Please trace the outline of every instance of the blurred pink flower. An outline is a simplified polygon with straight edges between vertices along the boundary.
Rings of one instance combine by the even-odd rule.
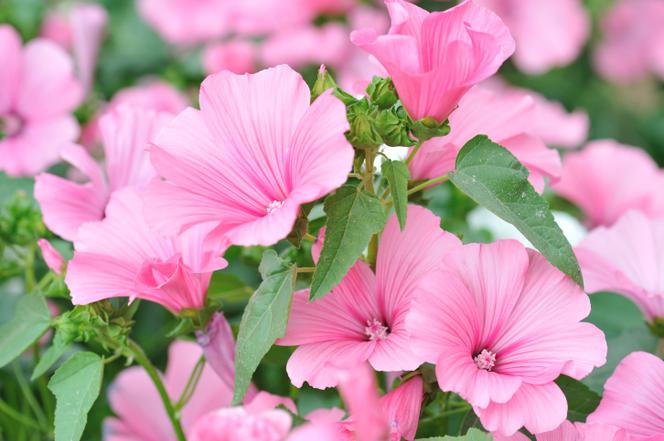
[[[366,441],[383,441],[388,433],[389,424],[384,411],[379,400],[379,395],[374,372],[365,361],[351,369],[338,371],[338,389],[341,396],[346,405],[350,418],[338,426],[341,433],[346,433],[349,440]]]
[[[597,70],[604,76],[612,81],[626,82],[637,80],[653,72],[664,80],[664,52],[661,48],[664,43],[664,4],[659,0],[618,0],[606,14],[602,21],[603,39],[595,49],[594,60]]]
[[[229,31],[228,27],[230,22],[229,7],[232,2],[228,0],[139,0],[135,3],[142,18],[159,33],[162,38],[175,45],[186,46],[207,42],[222,36]]]
[[[251,412],[244,407],[231,407],[218,409],[205,415],[196,422],[189,433],[187,439],[191,441],[280,441],[284,440],[292,424],[290,415],[281,409],[269,409]]]
[[[106,218],[102,221],[85,223],[79,230],[73,259],[69,263],[65,280],[71,292],[72,302],[76,304],[85,304],[114,297],[140,298],[158,303],[177,314],[184,308],[201,308],[204,304],[207,288],[212,272],[227,266],[226,261],[220,257],[222,247],[211,244],[204,239],[212,226],[200,225],[176,237],[160,236],[149,228],[143,217],[144,208],[140,195],[133,187],[114,192],[106,209]]]
[[[309,290],[303,290],[295,293],[285,337],[276,344],[299,346],[291,356],[287,365],[287,371],[293,384],[299,387],[306,381],[313,387],[323,388],[337,385],[339,370],[368,360],[374,369],[382,371],[411,370],[419,366],[423,360],[412,353],[408,340],[409,335],[405,328],[405,320],[414,290],[422,277],[436,266],[445,254],[460,247],[460,242],[455,236],[440,229],[440,219],[424,208],[412,205],[408,208],[406,229],[401,233],[396,217],[391,217],[381,237],[375,275],[366,263],[360,260],[351,268],[340,284],[324,297],[309,304]]]
[[[620,144],[612,140],[601,140],[588,143],[586,147],[578,152],[571,152],[564,156],[561,179],[552,186],[554,191],[569,200],[582,209],[590,226],[611,225],[625,213],[632,209],[640,211],[650,217],[664,217],[664,193],[652,190],[664,184],[664,173],[659,170],[655,162],[642,149]]]
[[[592,324],[580,322],[590,311],[590,301],[582,289],[539,254],[513,240],[484,244],[468,244],[459,252],[449,254],[438,271],[432,271],[423,278],[406,321],[413,351],[431,363],[435,363],[438,383],[442,390],[455,392],[471,403],[483,426],[488,430],[511,436],[523,426],[533,433],[553,430],[564,421],[567,415],[567,403],[564,395],[554,381],[561,373],[579,379],[606,362],[607,347],[603,333]]]
[[[388,35],[380,35],[373,29],[354,31],[351,35],[352,42],[377,58],[392,77],[402,103],[412,118],[417,120],[427,117],[432,117],[439,121],[446,119],[466,92],[475,84],[494,74],[500,66],[514,52],[514,42],[507,28],[496,15],[468,0],[446,11],[430,13],[404,0],[385,0],[392,22]]]
[[[71,164],[90,180],[84,183],[75,182],[47,173],[39,174],[36,179],[34,194],[41,207],[45,224],[49,229],[65,239],[72,241],[76,239],[79,227],[86,222],[102,220],[109,197],[113,192],[128,186],[143,187],[155,176],[155,171],[149,161],[147,150],[149,141],[172,116],[124,106],[103,116],[99,123],[104,142],[105,162],[103,169],[83,147],[71,143],[61,150],[61,158]]]
[[[536,441],[634,441],[625,430],[613,425],[598,424],[572,423],[566,420],[557,428],[551,431],[535,434]],[[499,434],[494,434],[493,441],[529,441],[529,438],[523,434],[518,432],[511,436],[503,436]],[[657,441],[655,438],[649,441]]]
[[[302,77],[286,65],[248,75],[236,75],[226,71],[208,77],[202,84],[200,100],[201,110],[187,109],[159,134],[151,150],[151,158],[156,170],[168,181],[156,182],[148,189],[146,213],[151,224],[167,234],[173,234],[201,223],[212,222],[218,224],[214,235],[225,235],[235,245],[271,245],[287,236],[292,228],[301,204],[315,200],[343,184],[351,168],[354,151],[343,134],[348,128],[345,106],[327,90],[310,105],[310,92]]]
[[[556,151],[548,148],[534,132],[536,117],[536,104],[533,98],[524,94],[500,94],[476,86],[462,97],[457,108],[449,117],[451,131],[449,135],[425,141],[409,166],[412,179],[430,179],[442,176],[455,169],[456,156],[463,146],[477,134],[485,134],[492,140],[506,148],[520,160],[530,171],[529,180],[539,192],[543,191],[546,178],[555,182],[561,173],[560,157]]]
[[[21,47],[21,39],[12,27],[0,24],[0,52],[2,56],[0,67],[0,156],[0,170],[12,176],[35,174],[58,162],[60,149],[78,136],[79,128],[75,118],[70,113],[80,104],[82,97],[82,88],[75,76],[72,61],[62,49],[52,42],[44,39],[36,39]]]
[[[319,27],[308,25],[283,30],[268,37],[261,45],[260,57],[264,65],[271,66],[282,64],[287,64],[294,68],[299,68],[312,64],[316,65],[323,64],[334,66],[339,66],[346,58],[351,47],[348,41],[347,29],[339,23],[329,23]]]
[[[619,293],[629,298],[637,304],[648,320],[664,316],[664,256],[661,252],[664,247],[664,220],[651,220],[638,211],[631,211],[623,215],[611,228],[599,227],[592,231],[575,249],[584,277],[585,287],[588,292],[609,291]]]
[[[541,74],[555,67],[567,65],[576,59],[580,53],[590,33],[590,19],[584,7],[582,0],[475,0],[480,4],[492,10],[501,17],[509,28],[516,41],[516,50],[513,60],[520,70],[532,74]]]
[[[107,418],[104,422],[104,441],[177,441],[176,437],[157,390],[144,369],[138,366],[123,370],[116,378],[109,389],[109,403],[116,417]],[[191,398],[181,411],[181,422],[186,433],[199,418],[211,411],[231,405],[232,391],[216,375],[206,363],[196,388]],[[170,345],[168,353],[168,363],[166,371],[162,378],[169,396],[174,402],[179,399],[194,367],[202,354],[201,350],[195,343],[179,340]]]
[[[229,5],[229,24],[233,30],[241,35],[262,36],[308,23],[318,15],[318,3],[329,3],[329,0],[248,0],[236,1],[230,0]]]
[[[655,355],[643,352],[634,352],[623,359],[616,368],[613,374],[605,383],[603,396],[598,408],[586,418],[588,423],[594,423],[616,425],[630,433],[631,441],[664,441],[664,361]]]
[[[206,47],[203,53],[203,66],[206,73],[211,74],[219,72],[223,70],[228,70],[237,74],[252,73],[256,70],[257,48],[251,41],[247,40],[236,39],[234,40],[214,43]]]
[[[61,254],[45,239],[40,239],[38,243],[42,256],[48,268],[58,275],[60,275],[64,267],[65,262]]]

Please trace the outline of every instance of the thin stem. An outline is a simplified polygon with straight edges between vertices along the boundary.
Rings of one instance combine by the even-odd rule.
[[[28,251],[25,261],[25,282],[26,292],[30,293],[33,289],[35,284],[34,263],[34,259],[35,249],[33,245]]]
[[[313,235],[309,233],[305,233],[302,238],[302,239],[314,242],[318,239]]]
[[[367,151],[365,161],[365,186],[367,191],[371,194],[375,194],[373,182],[374,164],[375,155],[371,151]],[[371,238],[368,247],[367,261],[373,270],[375,268],[378,246],[378,235],[374,234]]]
[[[410,195],[418,192],[432,185],[446,181],[448,179],[446,175],[435,178],[431,179],[430,179],[419,184],[412,188],[408,190],[407,195]]]
[[[38,430],[50,435],[50,432],[45,430],[34,420],[20,413],[10,406],[4,401],[0,398],[0,411],[9,417],[27,427]]]
[[[43,430],[47,431],[49,426],[48,420],[47,419],[31,389],[17,361],[13,365],[16,378],[22,393],[23,394],[28,405],[36,417],[38,422]]]
[[[146,371],[157,389],[165,408],[166,412],[175,432],[178,441],[187,441],[175,410],[162,381],[157,371],[140,346],[132,340],[128,340],[127,346],[134,358]]]
[[[466,406],[466,407],[452,409],[444,412],[439,415],[439,417],[445,417],[449,416],[466,412],[467,412],[472,409],[471,408],[470,406]]]
[[[378,235],[374,234],[371,238],[368,246],[367,259],[369,264],[371,268],[375,270],[377,257],[378,247]]]
[[[297,273],[311,273],[315,272],[316,268],[314,267],[297,267]]]
[[[201,355],[198,360],[194,367],[182,392],[180,397],[174,406],[177,411],[181,410],[191,398],[195,392],[196,388],[201,376],[205,363],[205,356]]]
[[[420,141],[418,141],[412,149],[409,154],[406,160],[406,164],[410,164],[421,147],[422,146],[422,142]]]
[[[660,356],[659,357],[664,359],[664,338],[659,338],[657,347],[656,351],[656,355]]]

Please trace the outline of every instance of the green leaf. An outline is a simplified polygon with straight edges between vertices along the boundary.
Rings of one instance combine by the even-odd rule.
[[[581,286],[583,285],[580,269],[572,248],[553,218],[548,204],[534,189],[527,179],[528,171],[510,152],[483,135],[478,135],[468,142],[459,153],[456,160],[456,171],[449,173],[450,180],[461,190],[478,203],[513,225],[555,266]]]
[[[91,352],[78,352],[57,369],[48,384],[48,388],[52,391],[56,398],[55,423],[55,441],[79,441],[87,422],[87,414],[98,396],[101,388],[103,372],[103,361],[98,355]]]
[[[398,219],[401,230],[405,229],[406,220],[408,197],[407,193],[408,189],[408,181],[410,177],[407,165],[401,161],[386,160],[381,167],[381,174],[387,179],[392,197],[396,214]]]
[[[70,348],[71,344],[66,342],[63,338],[61,332],[56,332],[53,338],[51,346],[43,353],[36,366],[31,377],[31,382],[42,375],[57,362],[64,353]]]
[[[487,433],[480,431],[479,429],[471,428],[466,435],[460,436],[444,436],[440,437],[420,438],[414,441],[491,441],[492,437]]]
[[[235,385],[233,399],[233,404],[237,405],[241,402],[248,388],[253,374],[262,359],[276,340],[284,336],[288,318],[288,313],[294,287],[295,277],[295,268],[279,258],[275,251],[269,249],[264,252],[259,268],[263,281],[250,299],[243,314],[237,340],[235,366]]]
[[[324,207],[327,218],[327,224],[324,243],[316,269],[313,275],[310,296],[312,300],[322,297],[338,284],[367,247],[372,235],[380,232],[386,221],[386,214],[378,198],[368,193],[358,184],[346,184],[325,200]]]
[[[568,420],[573,421],[585,421],[587,416],[595,410],[599,404],[601,397],[584,384],[579,381],[565,375],[561,375],[555,382],[562,390],[567,400],[568,406]]]
[[[0,367],[3,367],[21,354],[45,332],[48,328],[51,317],[45,299],[40,296],[31,294],[25,295],[19,300],[13,317],[7,322],[0,326]]]

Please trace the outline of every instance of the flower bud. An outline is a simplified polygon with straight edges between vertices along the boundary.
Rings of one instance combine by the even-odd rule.
[[[446,120],[440,123],[431,117],[426,117],[411,124],[411,132],[417,137],[420,142],[423,142],[435,137],[446,136],[450,131],[449,122]]]
[[[382,78],[374,76],[371,83],[369,85],[366,90],[372,104],[373,104],[382,109],[388,109],[394,105],[397,102],[398,98],[394,85],[391,78]]]

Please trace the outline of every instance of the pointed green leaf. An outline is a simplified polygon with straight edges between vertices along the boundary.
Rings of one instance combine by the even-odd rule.
[[[250,299],[243,314],[237,339],[235,365],[235,385],[233,399],[233,404],[240,404],[250,384],[252,375],[262,359],[276,340],[284,336],[288,318],[288,313],[294,287],[295,277],[295,267],[280,259],[275,251],[269,249],[264,252],[259,268],[263,281]]]
[[[39,295],[29,294],[22,297],[19,301],[13,316],[9,321],[0,326],[0,367],[3,367],[21,354],[45,332],[48,328],[51,317],[45,299]]]
[[[440,437],[420,438],[414,441],[491,441],[492,439],[491,435],[474,428],[471,428],[466,435],[460,436],[444,436]]]
[[[381,231],[386,221],[386,214],[378,198],[366,192],[360,184],[346,184],[325,200],[324,208],[327,215],[327,220],[324,244],[312,280],[310,296],[312,300],[322,297],[338,284],[367,247],[372,235]]]
[[[387,179],[392,197],[396,214],[398,219],[401,230],[405,229],[407,212],[408,194],[408,181],[410,176],[408,167],[403,161],[398,161],[386,160],[381,167],[381,174]]]
[[[528,171],[510,152],[483,135],[479,135],[467,142],[458,155],[456,161],[456,171],[449,173],[450,180],[461,190],[477,202],[516,227],[544,256],[550,262],[564,273],[568,275],[579,285],[583,286],[580,269],[572,248],[553,218],[548,204],[534,189],[528,181]]]
[[[585,421],[587,416],[591,413],[598,407],[601,397],[587,386],[579,381],[565,375],[561,375],[555,382],[561,389],[565,395],[568,405],[568,420],[573,421]]]
[[[101,388],[103,372],[103,361],[98,355],[91,352],[77,352],[57,369],[48,384],[48,388],[52,391],[56,398],[55,423],[55,441],[79,441],[87,422],[87,414],[98,396]]]
[[[42,375],[57,362],[64,353],[70,348],[71,344],[67,343],[64,341],[60,332],[56,332],[54,336],[50,347],[43,353],[34,369],[31,379],[33,381]]]

